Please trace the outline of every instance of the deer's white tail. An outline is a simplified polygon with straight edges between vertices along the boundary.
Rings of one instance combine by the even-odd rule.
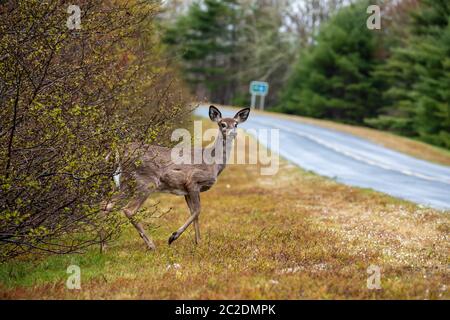
[[[120,163],[119,161],[118,168],[117,166],[116,170],[113,175],[113,179],[118,190],[119,189],[120,191],[120,181],[122,170]]]
[[[120,189],[120,180],[122,172],[122,168],[120,162],[119,152],[116,149],[115,162],[117,165],[117,167],[113,174],[113,179],[117,189]],[[108,160],[111,154],[111,151],[106,157],[105,159]]]
[[[121,166],[119,153],[116,149],[116,153],[115,158],[116,156],[115,162],[117,163],[117,167],[113,175],[113,179],[115,183],[118,190],[120,190],[120,180],[122,173],[122,168]]]

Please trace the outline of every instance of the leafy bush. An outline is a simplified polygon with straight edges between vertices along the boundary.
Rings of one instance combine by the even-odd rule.
[[[134,164],[137,155],[149,143],[165,143],[172,127],[185,117],[184,96],[175,89],[173,73],[165,63],[154,27],[154,19],[159,9],[157,2],[78,0],[81,11],[81,29],[69,30],[66,24],[68,3],[54,0],[53,1],[5,1],[0,5],[0,260],[5,260],[31,251],[38,252],[67,253],[80,250],[99,241],[98,230],[107,230],[107,237],[114,236],[121,222],[118,213],[102,216],[99,204],[114,193],[112,176],[117,167],[117,155],[121,160],[124,172]]]

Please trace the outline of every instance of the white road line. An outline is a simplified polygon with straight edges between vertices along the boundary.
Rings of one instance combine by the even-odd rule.
[[[280,130],[289,132],[294,134],[308,139],[336,152],[344,155],[358,161],[387,170],[393,171],[401,173],[405,175],[413,176],[419,178],[430,181],[434,181],[444,183],[450,185],[450,179],[445,179],[425,175],[405,169],[400,169],[392,167],[384,163],[374,161],[363,157],[342,149],[337,146],[327,142],[310,134],[306,133],[298,132],[292,129],[284,127],[283,128],[275,127],[261,121],[253,119],[253,122],[258,123],[265,126],[269,126]]]

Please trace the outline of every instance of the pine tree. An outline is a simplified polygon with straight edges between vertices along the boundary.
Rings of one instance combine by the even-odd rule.
[[[362,123],[364,118],[375,115],[380,104],[378,83],[372,78],[371,74],[378,62],[375,54],[377,42],[376,37],[376,31],[368,29],[366,25],[367,16],[366,11],[368,2],[365,1],[343,8],[322,27],[312,47],[303,51],[285,91],[279,110],[286,112],[321,118],[326,118],[353,123]]]
[[[205,0],[193,4],[186,15],[179,18],[174,25],[168,28],[164,38],[165,42],[173,47],[175,52],[181,53],[181,62],[186,82],[192,86],[199,93],[205,90],[212,102],[225,103],[231,100],[233,93],[233,71],[236,66],[234,55],[237,41],[236,36],[236,28],[238,13],[238,6],[235,0]]]
[[[289,33],[282,30],[283,26],[283,6],[279,3],[271,1],[254,1],[248,2],[242,1],[241,5],[242,13],[239,20],[238,31],[238,36],[237,61],[239,70],[235,75],[238,86],[235,97],[232,103],[241,106],[250,105],[251,99],[249,92],[249,83],[254,80],[267,81],[270,85],[270,89],[265,99],[265,103],[266,107],[274,104],[278,98],[279,93],[284,86],[290,66],[296,53],[295,45],[291,39]]]
[[[385,95],[389,103],[383,115],[367,122],[375,127],[389,129],[405,135],[416,136],[423,140],[443,147],[450,148],[450,27],[450,3],[446,0],[423,0],[421,6],[414,13],[410,34],[403,45],[395,50],[385,66],[380,66],[376,73],[377,77],[382,78],[390,85]]]

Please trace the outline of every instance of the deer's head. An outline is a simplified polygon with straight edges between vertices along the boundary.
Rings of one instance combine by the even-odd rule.
[[[246,121],[248,117],[250,112],[250,108],[245,108],[237,112],[233,118],[222,118],[222,114],[216,107],[211,105],[209,109],[209,116],[211,120],[217,123],[220,131],[224,139],[231,138],[235,138],[237,134],[237,125]]]

